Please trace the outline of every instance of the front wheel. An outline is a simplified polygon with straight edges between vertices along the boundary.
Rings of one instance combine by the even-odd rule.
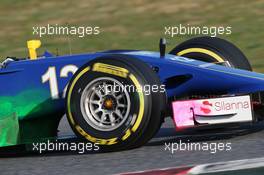
[[[84,138],[89,141],[100,144],[105,149],[112,151],[124,149],[128,149],[140,146],[144,144],[153,137],[160,127],[163,118],[162,113],[165,106],[165,90],[161,84],[157,75],[148,65],[141,61],[136,59],[121,55],[110,56],[98,58],[86,64],[77,71],[71,81],[67,93],[67,117],[72,128],[78,136]],[[150,88],[155,86],[157,91],[153,92]]]
[[[204,36],[206,37],[198,37],[190,39],[180,44],[170,51],[170,54],[181,56],[206,62],[219,63],[226,66],[252,71],[252,68],[248,60],[244,54],[242,53],[240,49],[231,43],[223,39],[218,38],[214,37],[210,37]]]

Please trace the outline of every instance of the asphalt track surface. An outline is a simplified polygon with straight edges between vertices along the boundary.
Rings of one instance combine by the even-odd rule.
[[[215,130],[190,130],[176,133],[171,120],[167,119],[157,135],[145,146],[132,150],[119,152],[105,153],[90,153],[80,154],[72,152],[46,153],[35,155],[26,155],[18,157],[6,158],[0,158],[0,175],[27,174],[29,175],[34,174],[61,174],[65,175],[76,174],[84,175],[91,174],[115,174],[153,169],[184,166],[218,162],[242,159],[255,158],[264,157],[264,123],[260,123],[252,126],[250,125],[245,125],[238,127],[234,127],[227,129],[220,128]],[[180,143],[180,141],[202,143],[210,143],[219,142],[224,143],[231,142],[231,151],[219,151],[213,154],[208,151],[197,150],[195,151],[175,151],[172,155],[172,151],[165,150],[165,143]],[[60,135],[71,134],[70,129],[65,119],[62,120],[60,127]]]

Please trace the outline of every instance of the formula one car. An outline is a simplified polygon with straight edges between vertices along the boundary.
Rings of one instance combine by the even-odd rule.
[[[262,119],[263,109],[264,74],[252,72],[252,68],[243,53],[231,43],[222,39],[209,37],[199,37],[188,40],[177,46],[166,55],[165,51],[166,45],[165,39],[160,39],[160,52],[133,50],[114,50],[74,55],[54,56],[47,52],[38,58],[35,51],[40,45],[40,41],[34,40],[28,42],[30,58],[26,59],[7,58],[1,65],[0,72],[0,147],[36,142],[44,138],[56,138],[58,125],[62,116],[66,113],[70,126],[77,136],[90,142],[96,143],[104,147],[113,150],[129,149],[141,146],[151,139],[159,129],[165,117],[171,116],[175,123],[176,130],[191,127],[224,125],[229,123],[256,122]]]

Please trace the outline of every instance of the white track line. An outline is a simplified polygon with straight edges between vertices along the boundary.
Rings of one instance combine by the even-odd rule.
[[[199,174],[211,173],[220,172],[230,171],[241,170],[250,169],[255,168],[264,167],[264,157],[260,158],[248,159],[246,159],[237,160],[233,161],[219,162],[210,164],[206,164],[198,165],[194,167],[189,171],[188,170],[188,174],[194,174],[192,175]]]
[[[178,169],[182,169],[190,167],[191,168],[187,171],[188,172],[184,171],[184,174],[189,175],[203,174],[210,173],[222,172],[229,171],[241,170],[257,168],[264,167],[264,157],[260,157],[262,158],[246,159],[244,159],[231,161],[219,162],[207,164],[185,166],[183,167],[172,167],[157,169],[153,169],[140,171],[132,172],[120,173],[123,174],[143,174],[158,171],[162,171],[166,172],[174,169],[175,171]]]

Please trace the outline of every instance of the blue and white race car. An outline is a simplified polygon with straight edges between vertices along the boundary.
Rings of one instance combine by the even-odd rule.
[[[167,54],[165,53],[166,43],[162,38],[160,42],[160,51],[156,52],[136,50],[114,50],[72,55],[54,56],[47,52],[38,58],[35,51],[40,45],[40,41],[34,40],[28,42],[30,57],[24,59],[8,58],[1,64],[0,73],[0,147],[30,143],[37,140],[56,137],[59,121],[65,113],[71,127],[78,137],[100,145],[111,150],[118,150],[134,148],[142,145],[152,138],[159,129],[165,117],[172,117],[175,124],[176,130],[191,127],[223,125],[230,123],[255,122],[262,119],[263,107],[264,75],[259,73],[252,72],[252,68],[243,53],[231,43],[222,39],[207,37],[199,37],[188,40],[177,46]]]

